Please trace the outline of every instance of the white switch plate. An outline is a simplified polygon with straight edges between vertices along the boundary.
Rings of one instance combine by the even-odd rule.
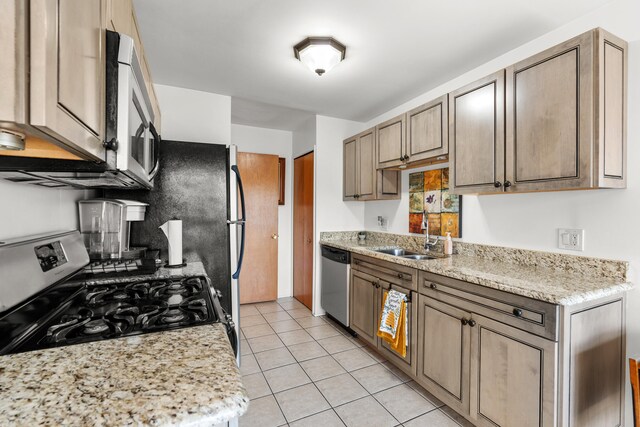
[[[569,229],[559,228],[558,231],[558,247],[561,249],[573,250],[578,251],[584,251],[585,229]]]

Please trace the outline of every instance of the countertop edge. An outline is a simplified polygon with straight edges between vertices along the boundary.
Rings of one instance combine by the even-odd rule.
[[[390,262],[419,270],[486,287],[554,304],[565,306],[570,306],[588,302],[601,298],[625,292],[635,287],[631,282],[623,282],[605,286],[599,289],[585,292],[577,292],[567,297],[555,298],[542,293],[538,293],[535,289],[531,289],[527,292],[522,291],[522,289],[512,285],[493,279],[472,275],[459,271],[454,274],[449,274],[441,269],[435,269],[429,268],[429,261],[401,260],[394,256],[372,251],[372,249],[363,247],[354,247],[352,241],[326,240],[320,240],[320,244],[348,251],[354,253]],[[376,246],[379,247],[385,247],[384,243]],[[344,244],[349,241],[351,245]]]

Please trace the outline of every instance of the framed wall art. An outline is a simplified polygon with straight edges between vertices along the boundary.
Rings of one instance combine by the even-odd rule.
[[[461,225],[462,197],[449,193],[449,167],[421,172],[411,173],[409,177],[409,232],[421,234],[425,232],[422,227],[425,214],[427,218],[430,235],[439,236],[446,236],[446,232],[450,232],[452,237],[461,238]]]

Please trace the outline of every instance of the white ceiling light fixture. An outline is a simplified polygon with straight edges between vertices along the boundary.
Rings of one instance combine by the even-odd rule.
[[[294,56],[311,70],[320,76],[329,71],[345,58],[346,46],[331,37],[309,37],[294,46]]]

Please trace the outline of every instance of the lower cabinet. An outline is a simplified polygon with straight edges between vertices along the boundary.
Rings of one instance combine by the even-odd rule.
[[[354,270],[351,270],[350,297],[350,326],[361,338],[374,346],[377,346],[378,339],[376,331],[377,327],[378,303],[378,297],[380,284],[378,279],[366,273]]]
[[[441,276],[354,253],[352,259],[350,301],[350,320],[352,329],[390,362],[402,370],[445,404],[476,426],[499,427],[598,426],[615,427],[623,425],[625,374],[625,294],[620,294],[570,306],[560,306]],[[408,347],[406,357],[401,357],[376,335],[384,290],[395,289],[410,295],[408,306]]]
[[[467,324],[470,314],[453,306],[443,303],[423,295],[419,295],[418,348],[418,371],[417,380],[432,392],[446,404],[459,412],[468,413],[470,405],[469,397],[470,345],[470,338],[471,332]]]
[[[557,343],[534,335],[484,317],[473,315],[468,323],[468,327],[471,331],[470,362],[470,394],[471,398],[470,415],[479,426],[556,426],[555,417],[556,395]]]

